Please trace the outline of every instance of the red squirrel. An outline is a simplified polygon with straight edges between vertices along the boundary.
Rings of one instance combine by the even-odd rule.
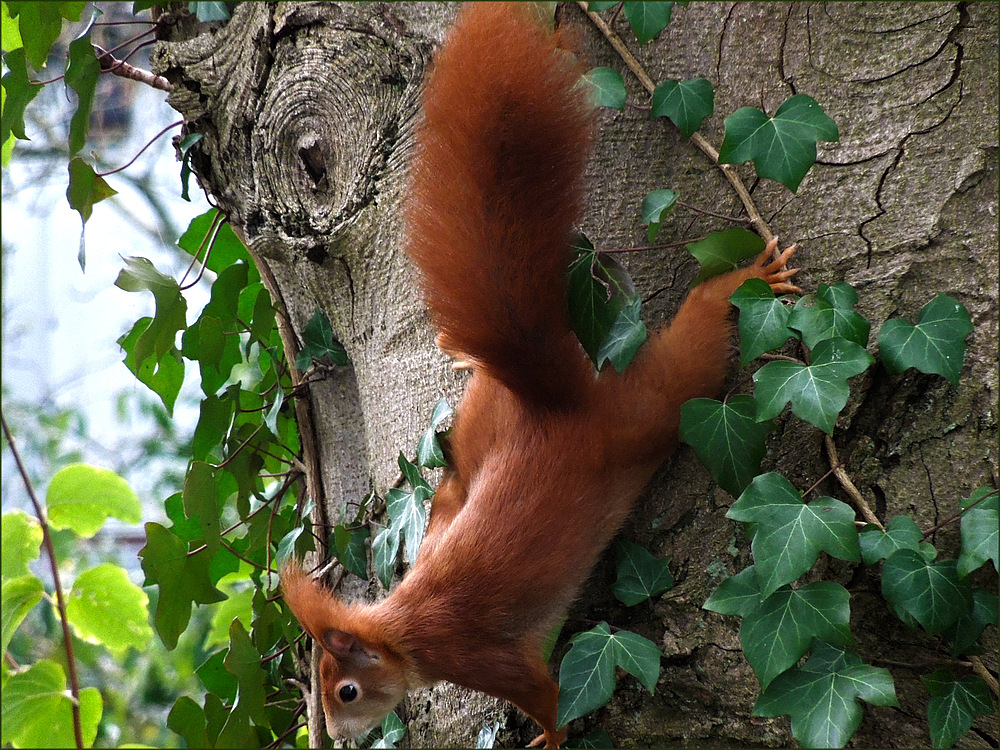
[[[596,373],[570,327],[567,305],[567,272],[573,228],[581,217],[583,175],[591,140],[593,109],[579,79],[579,63],[560,46],[559,34],[543,28],[523,4],[466,3],[436,57],[426,86],[405,214],[408,256],[415,262],[441,350],[470,364],[473,370],[447,443],[448,467],[433,499],[427,534],[413,567],[388,597],[376,603],[345,603],[293,563],[281,575],[285,600],[306,631],[322,646],[321,689],[328,733],[334,738],[361,736],[393,709],[410,689],[444,680],[511,701],[544,730],[531,746],[560,747],[567,732],[556,724],[558,689],[541,654],[546,635],[559,623],[603,550],[620,527],[642,489],[677,444],[680,406],[689,399],[718,395],[728,371],[733,333],[729,297],[746,278],[764,278],[776,292],[799,291],[787,281],[796,271],[784,269],[794,246],[776,257],[774,241],[752,265],[703,282],[690,292],[673,321],[650,338],[621,376],[612,370]]]

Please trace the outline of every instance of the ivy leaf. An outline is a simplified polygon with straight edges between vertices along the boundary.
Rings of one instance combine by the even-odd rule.
[[[446,466],[447,462],[436,430],[445,420],[453,414],[453,410],[445,397],[437,402],[432,412],[430,426],[419,438],[417,446],[417,464],[427,468],[437,468]]]
[[[24,113],[27,106],[43,87],[29,81],[24,48],[18,48],[3,54],[3,62],[7,69],[7,73],[3,75],[2,82],[4,93],[3,111],[0,120],[0,142],[6,143],[11,135],[22,140],[29,140],[25,134]]]
[[[650,192],[643,200],[641,211],[642,222],[648,224],[648,238],[650,243],[654,242],[664,218],[673,208],[679,195],[674,191],[667,189],[659,189]]]
[[[852,310],[858,299],[857,293],[849,284],[842,282],[831,286],[821,283],[815,295],[807,295],[799,300],[790,314],[788,326],[800,332],[803,340],[810,349],[815,348],[821,340],[838,337],[851,341],[862,347],[867,347],[870,333],[870,323],[863,317]]]
[[[196,748],[201,747],[208,748],[212,746],[208,739],[206,728],[206,718],[203,709],[193,700],[186,695],[180,697],[176,700],[167,717],[167,728],[184,738],[189,748]]]
[[[745,616],[756,611],[764,598],[760,585],[760,577],[755,565],[751,565],[738,573],[723,580],[719,586],[710,596],[703,606],[704,609],[726,615],[732,615]]]
[[[199,21],[204,22],[225,21],[230,19],[230,15],[229,10],[225,3],[218,0],[194,0],[188,4],[191,12],[195,13]]]
[[[236,618],[231,624],[229,630],[229,648],[224,660],[225,669],[235,676],[238,684],[236,702],[249,716],[256,725],[266,727],[270,725],[265,708],[265,698],[266,692],[264,682],[266,672],[260,668],[262,655],[254,645],[242,623]],[[219,740],[227,733],[223,730]]]
[[[969,313],[962,304],[944,294],[940,294],[920,310],[919,323],[915,326],[902,319],[890,319],[884,323],[878,334],[880,353],[887,370],[892,374],[899,374],[911,366],[924,373],[941,375],[956,385],[960,376],[965,354],[965,338],[973,329]]]
[[[226,268],[240,261],[244,261],[252,270],[254,267],[248,252],[243,244],[236,236],[229,224],[223,220],[223,224],[219,228],[205,263],[208,269],[219,275]],[[192,219],[184,233],[177,241],[178,246],[190,255],[204,257],[205,251],[203,244],[210,232],[219,210],[213,208],[206,212]]]
[[[114,517],[130,524],[140,523],[142,516],[141,502],[126,481],[112,471],[83,464],[75,464],[59,471],[52,479],[46,492],[46,505],[50,524],[56,528],[69,528],[82,537],[90,538],[101,528],[108,517]]]
[[[561,727],[573,720],[605,704],[610,698],[614,688],[616,665],[639,679],[649,692],[653,692],[658,678],[661,652],[654,643],[634,633],[623,631],[612,634],[608,625],[603,622],[591,630],[576,635],[570,642],[570,649],[561,662],[559,674],[559,694],[557,726]]]
[[[396,488],[390,489],[386,495],[387,512],[390,520],[390,527],[397,529],[399,534],[405,539],[406,559],[408,563],[413,564],[416,559],[424,534],[427,518],[427,512],[425,502],[432,494],[425,487],[419,486],[410,491],[406,491]]]
[[[757,422],[756,417],[756,406],[752,397],[738,394],[723,403],[713,399],[701,398],[689,400],[682,405],[679,437],[682,442],[691,445],[716,482],[734,497],[738,496],[759,472],[761,462],[766,452],[765,437],[774,427],[773,422]]]
[[[962,500],[962,509],[969,508],[961,518],[961,552],[958,559],[958,574],[963,577],[980,567],[988,560],[992,560],[995,570],[998,570],[998,529],[1000,529],[1000,518],[998,518],[998,503],[997,490],[982,487],[974,491],[970,497]]]
[[[72,208],[80,213],[84,225],[92,214],[93,206],[97,203],[118,193],[109,186],[103,178],[95,173],[92,167],[80,157],[73,157],[69,163],[69,185],[67,189],[67,200]]]
[[[698,78],[684,81],[668,79],[655,88],[652,98],[652,113],[653,117],[666,116],[676,125],[684,138],[690,138],[701,126],[702,122],[714,113],[714,90],[708,79]]]
[[[74,154],[84,147],[88,135],[91,112],[98,79],[101,69],[88,31],[69,44],[68,57],[65,75],[65,83],[77,93],[77,108],[70,122],[69,141],[70,154]]]
[[[791,312],[775,295],[768,283],[761,279],[751,278],[744,282],[730,297],[730,302],[740,310],[739,321],[741,356],[741,365],[744,366],[764,353],[781,347],[794,333],[789,329]]]
[[[743,617],[740,630],[740,637],[744,653],[763,688],[784,671],[795,665],[808,650],[813,638],[839,646],[846,646],[854,643],[849,624],[850,615],[849,592],[839,584],[829,581],[815,581],[794,590],[787,586],[781,587]]]
[[[928,718],[933,748],[950,748],[968,731],[976,715],[988,715],[994,713],[993,704],[988,687],[982,679],[975,675],[968,675],[960,679],[956,679],[952,670],[946,667],[920,678],[931,697],[928,704]]]
[[[850,393],[847,379],[865,371],[874,360],[866,350],[854,343],[840,338],[822,340],[812,352],[811,365],[806,365],[784,361],[769,362],[754,374],[755,393],[758,409],[757,419],[771,419],[780,414],[786,403],[791,403],[792,410],[796,415],[821,429],[828,434],[832,434],[837,417],[846,404]]]
[[[896,516],[889,521],[884,533],[873,524],[866,525],[859,534],[859,543],[864,564],[871,566],[883,559],[887,558],[899,549],[909,549],[917,552],[930,563],[936,556],[936,550],[929,544],[923,541],[922,532],[910,516]]]
[[[402,739],[405,734],[406,729],[399,717],[394,712],[390,712],[381,722],[381,737],[370,746],[373,748],[381,748],[390,749],[395,748],[397,743]]]
[[[237,262],[222,270],[212,285],[210,299],[203,309],[197,321],[184,332],[182,339],[182,350],[185,357],[199,362],[203,392],[207,397],[216,394],[229,378],[234,367],[242,361],[239,335],[243,325],[236,320],[240,294],[248,283],[248,265],[242,262]]]
[[[184,364],[179,351],[175,349],[167,352],[158,360],[153,356],[148,356],[140,362],[136,362],[135,353],[136,343],[148,329],[153,321],[151,317],[141,317],[134,325],[130,332],[119,338],[117,342],[126,354],[124,363],[139,381],[143,383],[159,396],[167,411],[168,416],[172,416],[172,410],[183,383],[184,373]]]
[[[389,588],[395,569],[400,539],[399,529],[390,524],[375,537],[372,543],[372,550],[373,564],[380,580],[385,588]]]
[[[85,641],[104,645],[121,656],[124,651],[130,648],[142,650],[148,646],[153,634],[148,622],[148,595],[130,581],[125,570],[111,563],[104,563],[80,574],[75,580],[67,600],[67,616],[77,634]]]
[[[767,597],[781,586],[798,578],[814,565],[821,550],[836,558],[853,562],[860,561],[857,533],[854,526],[854,511],[844,503],[829,497],[822,497],[805,504],[800,493],[781,475],[773,472],[757,476],[726,514],[728,518],[753,524],[752,551],[762,594]]]
[[[592,99],[595,106],[623,110],[626,102],[626,88],[621,75],[616,69],[605,67],[596,67],[586,73],[581,80],[590,87]]]
[[[367,526],[357,529],[349,529],[342,525],[336,525],[334,529],[334,547],[336,556],[348,571],[361,578],[367,578],[367,556],[365,543],[371,533]]]
[[[501,726],[499,722],[495,722],[491,724],[485,724],[481,729],[477,737],[475,748],[486,750],[492,749],[495,745],[496,737]]]
[[[203,133],[187,133],[179,142],[177,147],[179,155],[181,159],[181,169],[180,173],[181,185],[181,198],[190,202],[189,189],[189,183],[191,172],[190,160],[193,152],[192,150],[195,145],[203,139]]]
[[[70,695],[62,667],[54,661],[41,659],[24,671],[6,677],[3,686],[3,700],[0,704],[0,728],[3,744],[23,748],[76,748]],[[103,709],[100,691],[92,687],[80,689],[79,705],[84,747],[91,747],[95,740]]]
[[[184,482],[183,493],[184,511],[188,518],[197,519],[200,527],[200,540],[208,547],[207,552],[210,556],[219,548],[221,533],[221,524],[215,470],[209,463],[195,461],[191,465]]]
[[[647,330],[640,317],[641,301],[639,296],[635,294],[617,314],[605,339],[598,350],[597,360],[599,368],[609,361],[619,374],[623,372],[646,340]]]
[[[582,737],[570,739],[564,744],[564,747],[571,748],[586,748],[605,749],[614,747],[611,737],[605,730],[601,729],[590,733]]]
[[[61,31],[64,14],[60,12],[62,3],[50,2],[43,3],[10,1],[6,3],[12,18],[17,18],[24,51],[35,70],[40,70],[45,66],[51,50]],[[73,20],[79,20],[84,3],[73,3],[80,6]],[[73,9],[66,9],[70,12],[66,17],[73,15]]]
[[[302,332],[303,346],[296,358],[296,368],[302,371],[306,371],[314,360],[328,361],[335,365],[346,365],[349,361],[346,352],[342,346],[333,339],[332,327],[327,316],[321,309],[317,308],[312,317]]]
[[[0,573],[4,582],[9,578],[14,578],[30,574],[29,564],[38,558],[43,537],[43,533],[37,519],[20,510],[4,513],[0,525],[2,560],[0,564]]]
[[[36,577],[30,573],[16,576],[9,575],[5,568],[0,597],[0,645],[2,652],[6,652],[14,633],[27,615],[42,598],[44,591],[42,582]],[[4,514],[4,522],[6,523],[8,514]]]
[[[816,640],[812,655],[802,667],[794,667],[775,678],[761,693],[753,711],[756,716],[790,715],[793,735],[804,747],[825,748],[843,747],[858,728],[862,717],[862,711],[857,698],[874,705],[898,706],[892,677],[888,670],[864,665],[858,656]]]
[[[952,642],[950,652],[954,658],[969,652],[987,626],[998,624],[998,599],[997,595],[977,586],[972,592],[972,608],[967,612],[962,614],[956,623],[945,631],[944,635],[946,639]]]
[[[175,349],[176,332],[186,328],[186,302],[180,291],[178,282],[171,277],[158,271],[148,259],[141,257],[125,258],[126,268],[119,273],[114,285],[128,292],[150,291],[155,299],[155,313],[148,326],[135,342],[133,353],[135,363],[140,366],[147,358],[153,357],[158,363],[168,351]]]
[[[645,44],[658,35],[670,23],[672,12],[673,2],[642,2],[634,0],[629,0],[623,3],[623,11],[640,44]]]
[[[692,284],[693,287],[710,278],[735,269],[743,259],[759,255],[766,245],[758,235],[741,228],[734,228],[724,231],[711,233],[703,240],[687,244],[686,248],[699,262],[701,268],[699,273]]]
[[[939,634],[951,627],[972,606],[971,587],[967,580],[958,577],[956,560],[928,562],[919,553],[909,549],[902,549],[889,556],[883,565],[882,578],[882,595],[888,602],[911,616],[931,635]]]
[[[809,96],[800,94],[791,97],[782,104],[771,118],[759,109],[748,107],[739,109],[725,120],[725,138],[719,154],[719,164],[736,164],[752,159],[758,174],[762,177],[777,180],[794,193],[816,159],[816,144],[818,140],[839,141],[839,133],[836,123],[828,117],[817,102]]]
[[[4,52],[24,47],[21,39],[18,22],[11,17],[6,1],[0,4],[0,27],[2,27],[2,48]]]
[[[660,560],[641,546],[626,540],[620,540],[616,546],[617,570],[617,579],[612,588],[614,595],[627,606],[632,606],[671,589],[674,582],[669,570],[669,559]]]

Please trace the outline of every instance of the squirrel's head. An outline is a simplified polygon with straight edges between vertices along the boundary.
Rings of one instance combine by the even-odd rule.
[[[354,738],[365,734],[380,722],[404,698],[407,688],[406,669],[403,661],[392,649],[363,605],[355,606],[347,605],[296,565],[288,564],[282,569],[281,584],[285,600],[303,627],[323,649],[319,666],[322,698],[328,735],[333,739]]]

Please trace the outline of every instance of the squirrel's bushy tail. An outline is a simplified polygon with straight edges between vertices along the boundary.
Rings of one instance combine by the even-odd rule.
[[[423,98],[423,122],[418,126],[417,151],[412,167],[412,191],[406,211],[408,253],[420,269],[423,289],[442,348],[456,356],[467,358],[528,401],[554,405],[572,400],[590,373],[584,355],[569,328],[566,296],[566,276],[573,228],[581,214],[583,173],[591,141],[592,110],[586,92],[578,84],[580,67],[569,52],[558,48],[558,36],[543,28],[526,3],[473,3],[463,5],[454,27],[436,56]]]

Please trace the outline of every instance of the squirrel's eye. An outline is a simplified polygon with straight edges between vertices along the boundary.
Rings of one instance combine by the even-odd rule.
[[[344,703],[349,703],[356,699],[358,695],[358,691],[355,685],[351,684],[346,684],[340,688],[338,693],[341,701]]]

